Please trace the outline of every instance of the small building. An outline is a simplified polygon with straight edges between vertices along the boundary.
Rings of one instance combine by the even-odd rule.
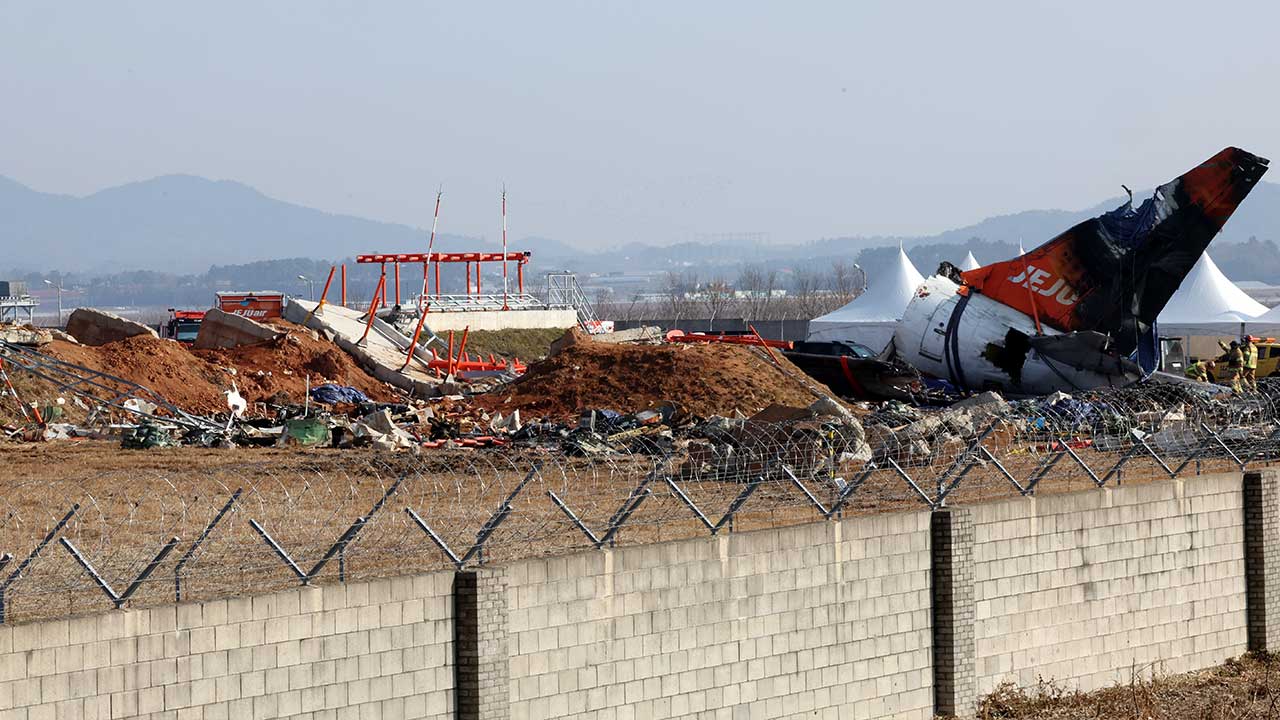
[[[39,304],[37,300],[30,295],[26,283],[21,281],[0,281],[0,323],[25,324],[34,324],[34,310]]]

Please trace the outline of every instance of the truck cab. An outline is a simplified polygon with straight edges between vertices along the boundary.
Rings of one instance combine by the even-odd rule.
[[[203,311],[187,311],[177,310],[170,308],[170,319],[159,327],[160,338],[171,339],[189,345],[194,343],[205,314]]]

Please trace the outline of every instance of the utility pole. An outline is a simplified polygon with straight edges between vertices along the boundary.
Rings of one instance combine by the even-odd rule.
[[[61,282],[60,276],[57,285],[48,280],[41,280],[45,284],[54,287],[57,291],[57,308],[58,314],[57,325],[58,329],[62,327],[63,306],[62,299],[63,288]]]

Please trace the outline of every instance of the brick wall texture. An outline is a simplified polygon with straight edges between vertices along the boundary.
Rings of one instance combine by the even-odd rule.
[[[1246,473],[1244,477],[1245,511],[1245,546],[1248,586],[1249,650],[1274,654],[1280,651],[1280,470],[1264,470]]]
[[[36,720],[46,718],[163,718],[203,720],[234,720],[254,718],[453,718],[453,691],[451,597],[453,572],[390,580],[300,589],[261,596],[110,613],[105,615],[0,628],[0,720]]]
[[[661,718],[929,718],[933,708],[929,591],[929,513],[880,516],[513,563],[507,567],[511,716],[521,718],[591,718],[599,720]]]
[[[972,512],[968,508],[938,510],[931,515],[934,679],[935,709],[938,714],[965,717],[974,715],[977,704],[975,670],[973,524]]]
[[[978,692],[983,695],[1005,680],[1029,687],[1042,678],[1087,690],[1130,680],[1133,672],[1177,673],[1211,666],[1246,651],[1246,599],[1241,475],[1229,474],[1008,501],[974,506],[975,606]]]

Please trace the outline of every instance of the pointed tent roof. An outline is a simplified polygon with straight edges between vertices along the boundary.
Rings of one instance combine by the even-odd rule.
[[[904,251],[900,248],[895,263],[884,272],[873,278],[865,292],[844,306],[812,321],[810,325],[824,323],[877,322],[889,322],[899,320],[915,292],[925,280],[913,265]]]
[[[1254,319],[1255,322],[1264,323],[1273,323],[1280,324],[1280,306],[1276,306]]]
[[[1250,297],[1224,275],[1206,252],[1201,256],[1158,316],[1158,323],[1167,326],[1250,321],[1267,312],[1267,308]]]
[[[962,271],[967,271],[979,268],[981,265],[976,259],[971,251],[969,251],[964,259],[959,266]]]

